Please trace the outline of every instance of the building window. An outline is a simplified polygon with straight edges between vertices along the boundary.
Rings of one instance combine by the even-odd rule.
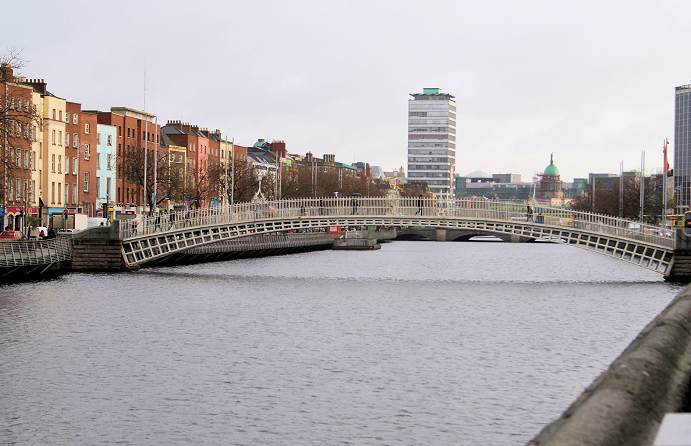
[[[24,159],[23,168],[25,169],[29,169],[29,150],[25,150],[23,151]]]
[[[89,172],[84,172],[84,192],[88,192],[89,190]]]
[[[96,180],[96,197],[99,198],[100,198],[100,177],[97,177]]]
[[[111,201],[111,180],[112,180],[109,176],[106,180],[106,188],[107,186],[106,196],[105,198],[109,201]]]
[[[77,125],[78,123],[78,117],[77,113],[74,113],[73,116],[73,125]]]
[[[70,143],[69,144],[70,136],[70,135],[67,131],[65,134],[65,147],[69,147]]]
[[[112,146],[112,135],[107,135],[107,144],[108,146]]]
[[[10,109],[13,110],[14,110],[15,106],[15,98],[11,97],[10,98]]]
[[[90,146],[89,144],[85,144],[84,147],[84,160],[88,161],[90,158]]]
[[[35,171],[36,169],[36,151],[33,151],[32,153],[31,162],[32,170]]]
[[[77,184],[73,184],[72,187],[72,203],[75,204],[77,203]]]
[[[101,143],[101,134],[99,133],[97,133],[97,144],[100,145]]]
[[[69,156],[65,156],[65,174],[69,174],[70,172],[70,158]]]
[[[56,131],[54,130],[52,130],[51,135],[51,144],[54,145],[55,145],[55,141]]]
[[[64,188],[64,193],[65,205],[67,205],[69,201],[69,184],[67,183],[65,183]]]
[[[59,119],[61,122],[63,118],[63,114],[61,109],[59,112]]]
[[[101,169],[100,164],[100,160],[101,154],[99,153],[97,153],[96,160],[96,169],[99,170]],[[98,179],[97,182],[98,184]]]
[[[51,157],[51,172],[55,173],[55,154],[52,154]]]
[[[85,123],[85,133],[88,134],[90,133],[90,125],[89,123]]]
[[[74,157],[72,161],[72,173],[73,175],[77,175],[77,169],[78,157]]]
[[[78,134],[76,133],[73,134],[72,142],[72,146],[73,148],[77,148],[79,143]]]
[[[21,179],[17,178],[16,181],[16,192],[15,190],[16,196],[16,201],[21,201],[22,197]]]
[[[62,146],[62,131],[59,131],[58,134],[59,134],[58,141],[58,145],[61,146]]]
[[[52,119],[55,120],[56,118],[56,109],[52,109]]]
[[[57,173],[61,174],[61,167],[62,157],[63,156],[59,155],[58,156]]]
[[[62,183],[58,183],[57,186],[57,192],[58,204],[61,204],[61,199],[62,195],[61,190]]]
[[[112,154],[107,154],[107,170],[112,170]]]
[[[118,136],[121,137],[122,137],[122,127],[120,126],[118,126]]]
[[[127,131],[127,136],[129,139],[130,135],[130,128],[128,128]]]
[[[66,116],[65,122],[69,124],[70,120],[70,113],[68,112],[67,111],[65,116]]]
[[[15,164],[17,168],[21,168],[22,166],[22,160],[21,149],[17,148],[16,151],[16,155]]]

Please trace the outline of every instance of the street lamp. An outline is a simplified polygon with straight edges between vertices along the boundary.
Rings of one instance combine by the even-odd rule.
[[[254,202],[261,201],[265,201],[265,198],[261,190],[261,185],[263,177],[263,173],[259,172],[257,176],[258,178],[258,189],[254,196],[252,200]]]

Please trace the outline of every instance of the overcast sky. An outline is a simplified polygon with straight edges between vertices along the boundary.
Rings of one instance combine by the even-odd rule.
[[[463,175],[479,169],[491,173],[519,173],[525,182],[548,165],[551,152],[564,181],[596,173],[618,173],[621,160],[626,170],[641,167],[641,152],[646,150],[646,173],[662,166],[662,143],[668,137],[673,154],[674,87],[691,83],[691,34],[688,30],[691,2],[685,1],[405,1],[260,1],[73,1],[16,1],[0,15],[1,47],[23,46],[23,57],[30,61],[20,74],[47,80],[49,92],[90,109],[108,110],[112,105],[143,109],[146,70],[146,111],[156,114],[161,122],[178,120],[221,131],[240,145],[251,145],[259,138],[285,140],[289,153],[334,153],[340,162],[366,161],[389,170],[407,165],[407,110],[409,95],[431,86],[456,96],[457,105],[457,173]]]

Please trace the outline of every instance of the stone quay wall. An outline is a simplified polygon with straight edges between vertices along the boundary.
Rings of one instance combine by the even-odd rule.
[[[687,286],[660,315],[650,322],[622,354],[585,391],[563,414],[559,419],[545,427],[539,435],[529,443],[530,446],[583,445],[614,446],[652,445],[665,413],[691,411],[691,286]]]

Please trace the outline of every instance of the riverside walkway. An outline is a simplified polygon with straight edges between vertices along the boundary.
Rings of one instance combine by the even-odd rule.
[[[496,200],[474,199],[459,199],[444,201],[431,199],[346,197],[342,198],[287,200],[237,204],[226,208],[193,210],[138,219],[120,221],[123,257],[128,266],[140,265],[191,248],[252,235],[296,231],[307,231],[327,227],[359,227],[366,226],[408,228],[431,228],[461,231],[466,234],[515,236],[523,240],[542,240],[581,248],[612,257],[664,274],[668,273],[674,255],[675,241],[674,234],[654,226],[642,225],[623,219],[553,207],[533,207],[530,212],[524,203]]]

